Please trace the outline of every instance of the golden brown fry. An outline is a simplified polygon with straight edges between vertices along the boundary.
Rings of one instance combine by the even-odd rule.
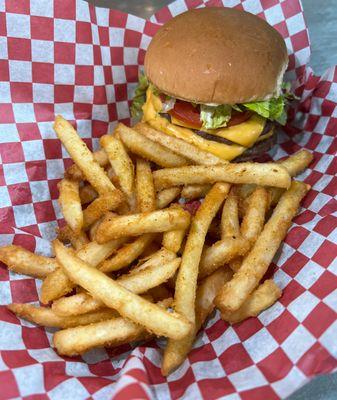
[[[212,185],[210,184],[190,184],[192,185],[188,185],[184,186],[181,193],[181,197],[186,199],[188,200],[192,200],[202,198],[206,196],[206,195],[212,187]]]
[[[129,236],[137,236],[146,233],[162,232],[175,229],[186,229],[190,222],[190,214],[186,211],[182,209],[173,207],[151,212],[134,214],[132,215],[119,216],[112,218],[108,217],[104,219],[99,227],[98,227],[96,236],[99,243],[103,243],[111,239]]]
[[[57,238],[61,241],[65,243],[69,242],[75,250],[78,250],[88,243],[89,243],[88,237],[84,231],[81,231],[77,234],[74,233],[69,226],[65,225],[65,226],[59,229],[57,233]]]
[[[215,166],[187,166],[176,168],[168,168],[154,171],[153,176],[156,189],[160,190],[168,187],[193,184],[204,184],[224,181],[230,183],[240,184],[247,183],[254,183],[263,186],[272,186],[286,188],[290,186],[291,180],[289,174],[285,168],[280,165],[271,163],[260,163],[245,162],[241,163],[231,163]]]
[[[202,257],[200,262],[199,273],[199,278],[202,278],[210,274],[220,267],[227,263],[238,256],[244,255],[248,251],[250,246],[249,241],[244,238],[240,236],[236,238],[231,237],[227,237],[217,242],[203,252]]]
[[[137,208],[139,212],[148,212],[156,210],[156,193],[154,187],[152,173],[151,168],[149,162],[141,158],[137,158],[136,165],[136,190],[137,204]]]
[[[89,184],[80,188],[79,195],[80,195],[81,205],[90,203],[98,197],[98,195],[94,188]]]
[[[120,276],[116,281],[120,285],[134,293],[139,294],[143,293],[165,282],[174,275],[180,264],[181,259],[176,257],[175,253],[162,249],[150,257],[146,262],[135,268],[128,274]],[[101,308],[105,307],[104,303],[100,300],[84,292],[71,296],[62,298],[54,301],[52,308],[55,313],[62,316],[75,315],[95,311]]]
[[[145,137],[152,141],[160,144],[165,147],[169,149],[173,152],[180,155],[185,158],[197,164],[204,165],[213,165],[226,163],[227,162],[210,153],[202,150],[191,144],[174,136],[170,136],[153,128],[149,125],[145,123],[139,123],[134,126],[135,130],[140,133]]]
[[[122,202],[124,197],[120,191],[115,191],[113,192],[109,192],[100,196],[87,206],[87,207],[83,212],[84,221],[83,225],[83,229],[86,230],[95,222],[99,219],[107,212],[111,210],[115,210]]]
[[[269,205],[269,195],[266,189],[262,187],[257,187],[250,196],[248,202],[248,206],[244,217],[242,221],[241,228],[241,232],[244,237],[252,244],[254,244],[262,230],[264,225],[266,213],[268,209]]]
[[[63,215],[65,220],[71,229],[77,234],[81,231],[83,224],[83,215],[81,203],[79,193],[79,185],[78,181],[72,181],[67,179],[63,179],[58,183],[59,195],[59,204]]]
[[[127,127],[121,123],[117,126],[116,130],[124,144],[131,152],[143,158],[154,162],[158,165],[164,167],[173,167],[186,165],[188,164],[187,160],[183,157],[175,153],[161,145],[150,140],[146,138],[142,135],[133,129]]]
[[[76,180],[80,181],[85,179],[85,177],[80,168],[75,164],[72,164],[65,172],[65,178],[73,180]],[[108,158],[104,150],[102,149],[101,149],[94,152],[93,153],[93,157],[95,161],[97,161],[100,166],[103,167],[107,166],[109,162]]]
[[[108,347],[120,345],[124,343],[128,343],[132,341],[146,339],[152,337],[151,333],[146,332],[143,327],[123,318],[116,318],[109,320],[81,327],[63,330],[56,332],[53,339],[54,345],[60,355],[64,355],[73,356],[78,354],[82,354],[90,349],[104,346]],[[171,299],[167,299],[157,304],[160,306],[165,308],[170,307]]]
[[[185,237],[186,230],[184,229],[176,229],[178,230],[174,230],[168,231],[163,233],[163,237],[162,244],[165,248],[176,253],[178,253],[181,248],[183,241]]]
[[[243,258],[244,257],[237,257],[229,262],[228,264],[230,268],[233,272],[237,272],[240,268],[242,264]]]
[[[27,250],[20,246],[12,245],[7,245],[9,246],[0,247],[0,261],[7,265],[8,269],[14,272],[27,275],[38,278],[43,278],[54,271],[58,266],[57,262],[55,258],[50,258],[35,254]]]
[[[43,282],[41,289],[41,302],[44,304],[48,304],[49,302],[61,297],[68,293],[73,289],[75,285],[68,277],[61,268],[58,268],[46,277],[46,278]],[[124,243],[124,239],[119,239],[117,240],[111,241],[101,245],[95,242],[91,242],[84,246],[77,252],[77,256],[84,261],[93,267],[97,266],[107,258]]]
[[[195,307],[196,311],[196,318],[195,335],[204,323],[207,318],[215,308],[213,301],[217,294],[224,284],[232,278],[233,273],[229,268],[223,267],[225,268],[220,268],[204,279],[200,282],[197,289],[196,298],[196,303]]]
[[[219,183],[214,185],[197,211],[192,221],[190,230],[182,257],[182,261],[178,273],[176,282],[174,304],[175,311],[184,316],[193,324],[193,329],[188,336],[180,340],[169,340],[164,353],[162,368],[163,375],[167,375],[182,363],[191,347],[194,338],[195,316],[195,299],[197,286],[198,270],[202,250],[208,229],[213,219],[227,195],[231,185]]]
[[[244,259],[240,269],[234,276],[232,280],[225,285],[216,298],[216,305],[222,312],[227,311],[236,311],[241,307],[249,295],[258,285],[268,268],[282,241],[286,235],[293,219],[296,214],[301,201],[309,189],[309,185],[301,182],[293,181],[289,190],[284,193],[274,211],[254,245],[252,249]]]
[[[267,280],[259,286],[255,291],[251,293],[241,307],[237,311],[231,312],[226,311],[221,314],[222,319],[232,324],[240,322],[250,317],[255,317],[263,311],[268,308],[272,305],[281,297],[282,293],[281,289],[277,286],[273,280]]]
[[[20,317],[29,321],[45,327],[52,327],[65,328],[89,324],[117,317],[119,315],[116,311],[106,308],[96,312],[75,316],[59,317],[51,308],[43,307],[39,307],[28,304],[14,303],[8,305],[7,308]]]
[[[177,187],[173,187],[171,188],[165,189],[157,193],[156,207],[157,209],[161,209],[166,207],[178,197],[181,191],[181,188]]]
[[[313,154],[308,151],[304,149],[290,156],[283,160],[277,162],[281,164],[282,166],[286,168],[290,175],[290,176],[294,177],[298,175],[307,168],[312,161],[313,159]]]
[[[176,313],[170,313],[166,311],[124,288],[103,273],[91,267],[76,256],[74,252],[70,249],[65,248],[60,242],[55,241],[55,251],[57,259],[71,279],[73,281],[104,302],[107,306],[117,310],[121,316],[129,319],[138,324],[142,325],[147,329],[157,335],[178,339],[185,337],[191,331],[191,324],[182,316]]]
[[[225,202],[223,207],[220,227],[221,233],[221,238],[224,239],[227,237],[233,237],[235,238],[241,235],[240,229],[238,207],[238,197],[235,188],[232,188]]]
[[[79,136],[76,131],[69,122],[65,120],[62,116],[56,116],[54,125],[54,129],[57,135],[75,163],[81,170],[84,175],[86,180],[90,182],[93,187],[99,194],[103,194],[109,191],[117,190],[112,183],[101,166],[94,159],[93,155]]]
[[[133,198],[134,192],[134,166],[121,141],[110,135],[105,135],[101,137],[100,142],[101,145],[106,152],[108,156],[111,165],[114,171],[118,177],[121,190],[123,191],[129,201]]]
[[[135,241],[127,244],[121,248],[110,258],[106,260],[99,266],[99,270],[106,273],[119,270],[129,265],[139,257],[153,240],[155,238],[155,234],[148,233],[150,234],[145,234],[135,239]]]

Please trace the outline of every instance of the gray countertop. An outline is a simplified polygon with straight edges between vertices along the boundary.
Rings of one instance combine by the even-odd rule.
[[[337,0],[302,0],[305,17],[309,30],[312,54],[310,63],[316,75],[320,75],[330,66],[337,65]],[[337,400],[337,374],[330,375],[318,377],[288,398],[288,400]],[[124,1],[116,0],[91,0],[95,5],[118,9],[141,17],[148,18],[161,8],[166,5],[172,2],[171,0],[128,0]]]

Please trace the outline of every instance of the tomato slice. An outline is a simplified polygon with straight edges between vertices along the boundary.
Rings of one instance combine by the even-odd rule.
[[[176,100],[175,104],[173,109],[169,111],[170,114],[181,121],[191,125],[197,129],[202,127],[202,122],[200,119],[200,111],[199,106],[194,107],[191,103],[179,100]]]
[[[193,106],[191,103],[179,100],[176,100],[175,105],[173,109],[169,111],[169,114],[181,121],[192,126],[196,129],[200,129],[202,126],[202,122],[200,119],[200,110],[199,106]],[[241,112],[234,110],[232,110],[231,118],[227,125],[228,127],[233,126],[240,124],[244,122],[250,118],[252,114],[252,112],[248,110]]]
[[[227,127],[234,126],[240,124],[244,122],[250,118],[252,114],[252,112],[248,110],[241,112],[234,110],[232,110],[231,118],[228,123],[227,126]]]

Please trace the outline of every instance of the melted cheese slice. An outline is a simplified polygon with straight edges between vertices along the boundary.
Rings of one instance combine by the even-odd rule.
[[[196,134],[183,123],[172,118],[172,123],[159,115],[162,105],[160,98],[153,93],[150,88],[147,91],[147,97],[146,102],[143,106],[143,121],[148,123],[155,129],[162,131],[171,136],[176,137],[196,146],[200,149],[211,153],[225,160],[231,160],[240,155],[245,151],[247,147],[251,147],[255,143],[262,132],[266,120],[258,116],[251,117],[248,121],[232,127],[209,131],[209,133],[225,138],[237,144],[229,145],[205,139]]]

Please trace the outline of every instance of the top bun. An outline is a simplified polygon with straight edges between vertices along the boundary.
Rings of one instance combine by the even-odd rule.
[[[190,10],[172,19],[160,28],[152,40],[145,56],[145,73],[149,80],[161,91],[169,95],[180,99],[198,103],[227,104],[232,104],[262,100],[278,95],[288,60],[286,47],[283,39],[279,33],[265,21],[249,13],[229,8],[204,8]]]

